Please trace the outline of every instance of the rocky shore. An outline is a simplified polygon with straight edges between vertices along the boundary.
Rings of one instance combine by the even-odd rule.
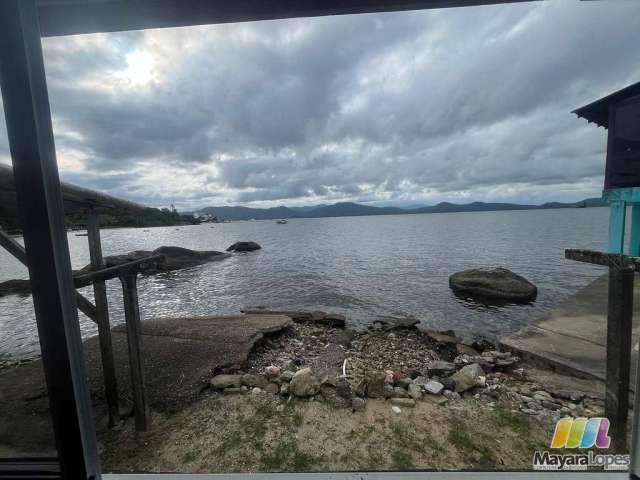
[[[284,404],[295,398],[322,401],[334,407],[359,411],[365,409],[368,399],[385,399],[396,414],[425,401],[452,407],[464,398],[473,398],[492,408],[499,404],[507,406],[512,412],[553,422],[563,416],[595,416],[603,410],[603,400],[596,395],[552,388],[528,378],[526,366],[513,353],[500,351],[488,340],[463,340],[451,332],[421,331],[409,323],[400,323],[398,328],[379,328],[364,332],[356,332],[340,327],[335,327],[325,319],[335,317],[321,312],[288,312],[295,321],[290,328],[266,338],[254,349],[245,366],[234,365],[216,372],[210,383],[213,392],[224,395],[235,394],[272,395]]]

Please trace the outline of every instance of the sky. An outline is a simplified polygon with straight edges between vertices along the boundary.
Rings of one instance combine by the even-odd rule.
[[[300,19],[51,38],[42,41],[61,179],[154,206],[191,210],[206,206],[239,205],[258,207],[293,206],[350,201],[380,205],[428,205],[440,202],[501,201],[528,203],[571,201],[601,195],[604,169],[605,131],[571,114],[572,110],[640,79],[640,2],[633,0],[582,2],[575,0],[551,0],[533,3]],[[0,121],[0,163],[11,163],[4,120]]]

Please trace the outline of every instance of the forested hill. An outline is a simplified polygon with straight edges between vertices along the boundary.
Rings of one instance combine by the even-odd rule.
[[[379,207],[349,202],[302,207],[289,207],[283,206],[263,209],[238,206],[210,207],[203,208],[194,213],[204,215],[212,215],[222,220],[247,220],[307,218],[357,216],[403,214],[439,213],[454,212],[477,212],[486,211],[576,208],[607,206],[601,198],[591,198],[579,202],[571,203],[552,202],[539,205],[534,205],[507,203],[493,203],[477,202],[462,204],[442,202],[432,206],[423,206],[412,208],[386,207]]]

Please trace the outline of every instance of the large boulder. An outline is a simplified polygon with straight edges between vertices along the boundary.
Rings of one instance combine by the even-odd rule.
[[[320,383],[316,377],[313,374],[310,368],[303,368],[295,373],[289,385],[289,392],[297,397],[306,397],[314,395],[318,393],[320,389]]]
[[[240,242],[237,242],[228,247],[226,251],[246,252],[253,251],[261,249],[261,246],[255,242],[251,241],[244,241]]]
[[[455,380],[455,392],[461,393],[469,389],[482,384],[485,373],[479,364],[476,363],[467,365],[449,378]]]
[[[111,267],[157,255],[162,255],[163,259],[156,263],[145,265],[140,269],[144,273],[154,273],[181,269],[198,265],[212,261],[225,259],[232,255],[223,252],[215,251],[197,251],[175,246],[162,246],[153,251],[143,250],[137,250],[124,254],[104,257],[105,267]],[[83,272],[92,270],[92,266],[88,265],[82,269]]]
[[[495,268],[493,269],[471,269],[456,273],[449,277],[449,285],[454,291],[479,297],[497,299],[515,302],[527,302],[535,299],[537,294],[537,287],[523,277],[514,273],[507,269],[503,268]]]
[[[30,280],[25,280],[19,279],[17,280],[8,280],[0,283],[0,297],[14,294],[22,296],[27,296],[31,294],[31,285]]]

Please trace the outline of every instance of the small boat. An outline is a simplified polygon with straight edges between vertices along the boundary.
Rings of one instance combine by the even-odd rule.
[[[283,219],[280,219],[279,221],[278,219],[276,223],[279,224],[287,224],[287,220]]]

